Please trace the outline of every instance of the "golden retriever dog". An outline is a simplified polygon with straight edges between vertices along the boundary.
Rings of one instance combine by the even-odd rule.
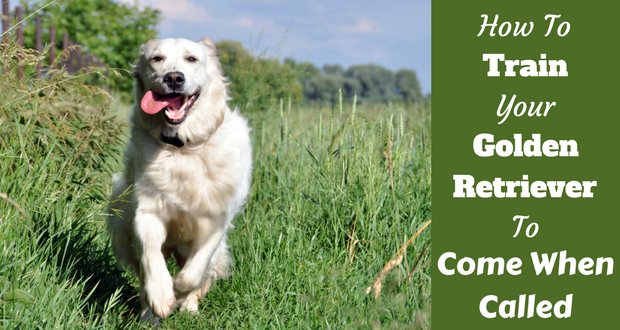
[[[107,227],[112,237],[112,247],[117,260],[139,273],[140,285],[141,321],[159,323],[156,317],[167,318],[177,306],[182,311],[198,312],[198,300],[204,296],[216,279],[227,276],[231,258],[226,241],[233,217],[238,213],[250,189],[252,166],[251,145],[247,121],[236,111],[231,111],[227,104],[228,98],[224,76],[211,39],[206,38],[198,42],[182,39],[152,40],[141,46],[139,56],[134,65],[137,101],[131,113],[131,137],[126,150],[124,178],[115,177]],[[174,277],[167,271],[166,260],[173,255],[181,269]]]

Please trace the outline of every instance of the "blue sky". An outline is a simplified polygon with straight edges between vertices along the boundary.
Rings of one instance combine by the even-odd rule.
[[[375,63],[390,69],[408,68],[416,70],[424,93],[431,92],[431,0],[388,0],[326,1],[243,0],[231,1],[178,0],[138,0],[140,4],[160,9],[165,17],[158,27],[161,38],[185,38],[195,40],[208,36],[214,40],[233,39],[241,41],[246,47],[262,51],[269,46],[269,54],[295,58],[298,62],[308,60],[321,68],[324,64],[339,64],[345,67],[356,64]],[[119,0],[132,3],[136,0]]]

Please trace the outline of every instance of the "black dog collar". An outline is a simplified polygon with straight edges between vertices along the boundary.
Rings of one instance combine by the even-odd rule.
[[[184,146],[185,144],[178,136],[178,132],[174,137],[170,137],[162,134],[162,141],[165,143],[170,144],[176,147],[180,148]]]

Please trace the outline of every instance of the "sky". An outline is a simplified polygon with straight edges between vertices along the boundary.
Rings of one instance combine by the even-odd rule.
[[[118,0],[124,2],[141,4],[161,10],[164,18],[157,28],[160,38],[184,38],[194,40],[211,37],[215,42],[226,39],[240,40],[247,48],[260,52],[267,49],[267,54],[282,57],[291,57],[298,61],[309,61],[320,68],[325,64],[341,64],[345,69],[351,65],[374,63],[395,71],[401,68],[412,69],[416,71],[424,93],[429,93],[431,89],[431,0],[358,0],[354,1],[322,0],[317,1],[253,0],[219,1],[189,0]]]

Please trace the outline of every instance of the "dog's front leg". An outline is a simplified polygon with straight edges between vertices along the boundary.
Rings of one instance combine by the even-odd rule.
[[[218,217],[197,219],[197,227],[196,237],[193,242],[191,251],[183,268],[174,278],[174,290],[177,294],[177,298],[184,297],[203,283],[206,278],[205,273],[212,257],[226,233],[228,226],[226,214]]]
[[[165,318],[170,315],[176,302],[173,287],[172,279],[167,269],[165,260],[161,250],[162,246],[165,241],[167,234],[166,226],[163,220],[151,213],[146,213],[138,210],[134,220],[134,227],[137,241],[141,250],[140,268],[141,292],[146,296],[140,300],[148,305],[142,306],[141,317],[147,319],[150,313],[149,307],[155,315],[161,318]]]

